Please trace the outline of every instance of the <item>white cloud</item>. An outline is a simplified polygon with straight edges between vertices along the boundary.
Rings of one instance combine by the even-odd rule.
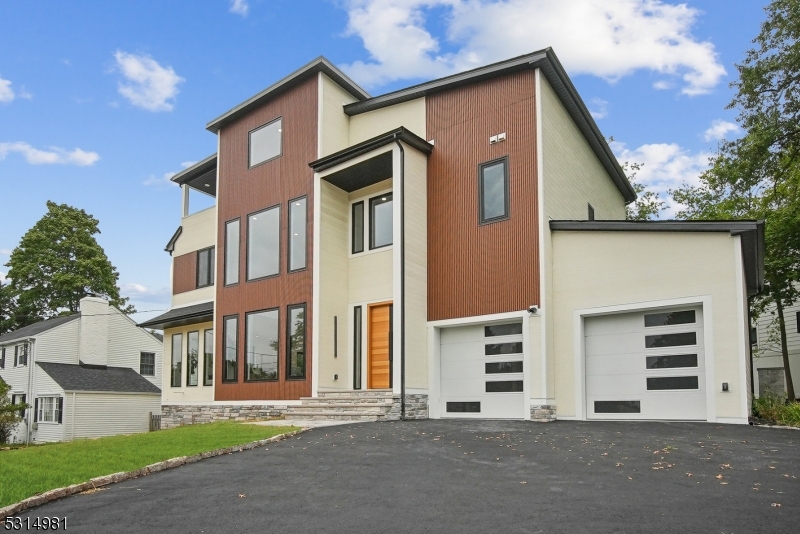
[[[725,139],[728,133],[738,132],[740,129],[737,124],[719,119],[713,121],[711,126],[704,132],[704,137],[706,141],[719,140]]]
[[[608,101],[603,100],[599,98],[593,98],[591,102],[593,109],[590,109],[590,112],[593,118],[597,119],[601,119],[608,116]]]
[[[154,289],[138,283],[125,283],[120,286],[120,293],[124,296],[136,301],[156,303],[168,302],[171,292],[169,288],[162,288]]]
[[[0,102],[9,102],[13,101],[16,95],[11,87],[11,81],[6,79],[0,78]]]
[[[176,183],[171,181],[171,178],[177,174],[177,172],[166,172],[160,178],[155,175],[151,175],[142,183],[146,186],[153,186],[161,190],[164,186],[177,187]],[[195,161],[187,161],[181,163],[181,167],[185,169],[195,164]]]
[[[664,80],[658,80],[660,81],[656,81],[653,85],[653,89],[654,88],[658,90],[665,90],[670,89],[674,86],[671,82]]]
[[[243,17],[247,17],[249,10],[249,6],[246,0],[231,0],[230,12],[240,15]]]
[[[693,95],[709,92],[726,73],[719,61],[712,43],[695,39],[691,31],[699,12],[685,4],[674,5],[657,0],[507,0],[502,2],[487,0],[349,0],[347,34],[361,38],[373,60],[367,62],[358,61],[344,67],[357,81],[368,87],[379,86],[398,79],[437,77],[552,46],[571,74],[591,74],[613,82],[642,68],[683,81],[682,93]],[[441,17],[446,29],[446,40],[443,44],[426,27],[426,16],[432,12]],[[454,50],[443,52],[442,45]]]
[[[114,55],[119,70],[127,81],[118,83],[118,92],[135,106],[151,111],[171,111],[173,107],[173,101],[179,92],[177,86],[185,80],[176,74],[172,67],[164,67],[149,56],[126,53],[118,50]]]
[[[667,190],[680,188],[684,183],[692,185],[699,185],[699,175],[709,167],[709,158],[714,155],[710,152],[702,152],[693,153],[674,143],[664,143],[646,144],[632,150],[628,149],[624,143],[618,142],[611,142],[611,147],[620,162],[639,163],[644,165],[636,174],[636,181],[645,185],[649,189],[661,193],[661,198],[667,202],[668,207],[663,217],[670,218],[683,207],[673,202],[667,194]]]
[[[0,255],[3,255],[8,256],[12,253],[12,249],[0,249]]]
[[[28,163],[35,165],[48,164],[67,164],[81,166],[91,166],[101,158],[96,152],[91,152],[76,148],[71,151],[58,147],[51,147],[47,150],[36,149],[29,144],[24,142],[5,142],[0,144],[0,160],[3,160],[10,153],[18,153],[23,155]]]

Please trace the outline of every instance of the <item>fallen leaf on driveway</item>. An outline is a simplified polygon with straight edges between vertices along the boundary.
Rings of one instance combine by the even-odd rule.
[[[241,493],[237,495],[240,497],[238,498],[245,498],[246,496],[247,495]]]
[[[731,465],[729,464],[721,464],[720,467],[720,469],[731,469]]]
[[[527,482],[525,481],[521,481],[520,484],[527,484]]]
[[[779,503],[772,503],[771,506],[774,507],[781,507],[781,504]]]
[[[720,474],[715,477],[717,479],[722,479],[724,478],[723,475]]]
[[[693,474],[691,473],[687,473],[685,474],[689,477],[693,477]]]
[[[620,462],[616,463],[616,467],[620,467],[624,465],[623,463],[618,463]]]

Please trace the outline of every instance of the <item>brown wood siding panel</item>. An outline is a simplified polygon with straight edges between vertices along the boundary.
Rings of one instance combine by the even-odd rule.
[[[173,294],[177,294],[197,289],[197,252],[194,251],[187,254],[177,256],[173,258]]]
[[[533,70],[521,72],[426,97],[427,139],[435,139],[435,147],[428,161],[428,320],[438,320],[522,310],[539,302],[539,261],[536,156],[535,77]],[[509,171],[510,219],[481,226],[478,217],[478,164],[508,155]],[[489,137],[506,131],[507,141],[489,145]]]
[[[222,383],[221,378],[223,348],[221,335],[216,336],[215,400],[266,400],[297,399],[311,394],[311,357],[306,359],[306,378],[302,380],[286,380],[286,325],[288,305],[306,303],[306,353],[311,355],[312,319],[312,276],[313,172],[307,164],[317,158],[317,78],[313,77],[263,105],[220,131],[218,205],[218,251],[224,251],[224,222],[240,217],[240,262],[239,285],[224,287],[224,276],[220,274],[216,294],[216,316],[219,323],[217,330],[222,333],[221,323],[223,316],[239,315],[239,354],[238,383]],[[246,312],[279,307],[279,380],[270,382],[244,382],[244,365]],[[281,205],[281,241],[280,276],[251,282],[246,281],[246,255],[247,215],[277,204]],[[307,195],[307,269],[291,273],[287,273],[288,231],[288,200]],[[248,131],[283,116],[282,156],[248,169]],[[224,272],[224,252],[217,253],[218,273]]]

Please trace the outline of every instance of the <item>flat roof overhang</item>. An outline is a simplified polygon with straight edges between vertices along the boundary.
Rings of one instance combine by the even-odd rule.
[[[186,185],[200,192],[213,197],[216,197],[217,170],[217,153],[212,155],[174,175],[170,180],[179,185]]]
[[[213,301],[184,307],[174,308],[161,315],[138,324],[138,327],[159,329],[161,330],[212,321],[214,310],[214,302]]]
[[[390,144],[400,141],[418,150],[427,156],[433,151],[433,145],[403,127],[400,127],[309,163],[310,167],[317,173],[323,172],[385,147]],[[393,162],[392,151],[388,150],[337,171],[322,176],[323,179],[349,193],[393,177]]]
[[[764,228],[764,220],[687,221],[572,221],[562,220],[549,222],[550,230],[556,231],[649,232],[722,232],[741,237],[741,243],[746,285],[749,296],[758,295],[764,288],[764,259],[765,251]]]

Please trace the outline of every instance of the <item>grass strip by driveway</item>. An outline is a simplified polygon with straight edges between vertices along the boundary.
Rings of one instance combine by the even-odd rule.
[[[264,439],[298,429],[290,427],[276,427],[245,424],[234,422],[220,422],[200,425],[191,425],[172,429],[126,436],[115,436],[96,439],[83,439],[65,443],[56,443],[9,450],[0,452],[0,508],[42,492],[83,482],[95,477],[139,469],[151,464],[178,457],[187,456]]]

